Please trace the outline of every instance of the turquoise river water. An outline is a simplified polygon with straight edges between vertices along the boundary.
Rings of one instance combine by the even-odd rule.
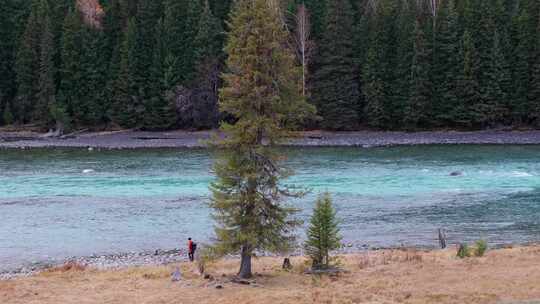
[[[182,246],[189,235],[202,242],[211,240],[213,226],[206,203],[209,195],[208,185],[213,179],[211,172],[212,156],[205,150],[154,150],[112,151],[52,150],[0,150],[0,271],[36,261],[60,260],[66,257],[173,248]],[[439,227],[447,229],[450,243],[486,239],[491,244],[522,243],[540,240],[540,146],[409,146],[385,148],[285,148],[288,158],[287,163],[297,174],[286,182],[311,189],[311,195],[290,202],[302,209],[301,218],[308,219],[317,192],[328,191],[333,193],[341,224],[344,241],[356,248],[409,245],[437,246],[436,232]],[[450,172],[462,172],[461,176],[450,176]]]

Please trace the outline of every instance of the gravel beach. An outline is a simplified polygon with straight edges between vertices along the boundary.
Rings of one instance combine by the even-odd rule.
[[[370,131],[352,132],[335,132],[313,131],[299,133],[298,137],[292,139],[286,144],[291,146],[322,147],[326,146],[367,147],[373,147],[403,145],[454,144],[540,144],[540,130],[533,131],[479,131],[473,132],[439,131],[410,133],[404,132],[374,132]],[[116,149],[163,148],[202,148],[208,140],[212,138],[213,131],[201,131],[195,132],[181,131],[159,132],[129,131],[103,132],[84,133],[60,138],[47,137],[43,134],[32,132],[0,132],[0,148],[83,148]]]
[[[61,261],[46,261],[38,262],[26,265],[19,268],[6,271],[0,271],[0,281],[29,276],[36,274],[44,270],[72,263],[100,270],[121,269],[136,266],[151,266],[167,265],[173,263],[187,261],[187,252],[181,249],[159,250],[154,251],[134,252],[105,255],[100,255],[96,254],[91,256],[83,257],[71,257]]]
[[[25,265],[15,269],[0,271],[0,281],[32,276],[46,270],[71,264],[78,265],[98,270],[110,270],[125,269],[131,267],[154,266],[168,265],[174,263],[183,262],[187,262],[187,251],[184,249],[157,249],[152,251],[134,252],[130,252],[114,254],[95,254],[90,256],[70,257],[63,260],[51,261],[41,261]],[[406,247],[385,248],[375,247],[371,247],[366,244],[354,244],[350,242],[345,242],[337,252],[340,254],[352,254],[361,252],[385,250]],[[298,249],[290,254],[292,256],[301,256],[304,254],[302,250]],[[272,257],[277,255],[267,253],[259,253],[258,257]],[[418,249],[429,250],[434,248],[422,247]],[[227,258],[238,258],[235,256],[230,256]]]

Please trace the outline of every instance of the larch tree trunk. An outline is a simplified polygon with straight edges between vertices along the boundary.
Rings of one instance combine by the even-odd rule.
[[[247,279],[252,277],[252,273],[251,260],[252,256],[251,252],[248,248],[248,246],[244,245],[243,247],[242,245],[241,256],[241,260],[240,269],[238,273],[238,276],[243,279]]]

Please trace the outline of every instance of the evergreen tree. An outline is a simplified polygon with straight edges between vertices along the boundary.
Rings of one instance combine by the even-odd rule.
[[[130,18],[122,45],[121,56],[120,69],[118,77],[115,82],[114,89],[114,97],[111,115],[112,121],[121,126],[131,128],[137,126],[139,119],[139,115],[141,111],[141,104],[137,97],[137,91],[135,78],[136,64],[135,50],[136,38],[136,24],[134,20]]]
[[[229,14],[230,8],[233,1],[231,0],[212,0],[208,3],[210,4],[210,8],[213,13],[213,14],[217,19],[222,21],[222,26],[226,24],[224,22],[227,18]]]
[[[153,58],[153,54],[155,39],[155,30],[157,22],[161,12],[161,1],[151,0],[139,0],[138,5],[136,21],[136,42],[134,48],[134,59],[135,75],[133,75],[138,89],[138,96],[142,103],[146,104],[154,96],[154,92],[151,92],[153,85],[152,73],[148,73],[152,68],[153,61],[148,59]]]
[[[199,30],[195,39],[195,43],[196,51],[195,55],[196,69],[196,75],[195,82],[196,94],[193,107],[193,112],[191,125],[195,128],[211,128],[217,125],[219,117],[219,111],[217,103],[218,99],[218,89],[220,85],[219,77],[221,62],[223,57],[222,52],[223,31],[220,21],[214,17],[210,8],[208,1],[205,1],[204,9],[198,26]]]
[[[462,60],[462,70],[458,85],[458,95],[460,102],[456,110],[455,115],[457,124],[466,127],[472,127],[476,121],[481,120],[481,116],[478,112],[476,106],[480,99],[480,94],[475,70],[477,66],[477,59],[476,50],[469,31],[465,31],[462,38],[462,45],[460,53]]]
[[[4,108],[4,112],[2,116],[2,120],[5,125],[10,125],[14,123],[15,121],[15,120],[11,111],[11,106],[10,108],[9,103],[10,102],[6,103],[6,107]]]
[[[17,87],[17,99],[14,105],[15,116],[18,122],[23,123],[27,123],[31,121],[31,115],[36,101],[39,75],[37,71],[39,70],[40,46],[42,27],[40,15],[41,0],[33,0],[31,8],[31,12],[27,20],[25,29],[18,48],[15,68]]]
[[[354,27],[354,53],[357,54],[358,59],[357,63],[359,67],[363,66],[367,58],[367,54],[370,47],[370,34],[373,30],[373,22],[375,11],[367,4],[362,2],[359,10],[358,15],[358,20]],[[310,14],[310,20],[312,18]],[[314,43],[314,47],[316,46]]]
[[[218,19],[213,16],[208,0],[206,0],[198,25],[198,31],[194,43],[196,51],[195,52],[195,61],[197,66],[204,65],[205,61],[209,59],[219,59],[222,53],[222,46],[221,41],[223,41],[223,29]]]
[[[164,5],[165,16],[164,25],[166,29],[166,44],[168,48],[166,57],[168,57],[167,62],[174,65],[170,67],[172,73],[171,78],[172,85],[182,84],[186,84],[193,79],[195,72],[195,51],[194,42],[197,31],[198,20],[202,11],[202,5],[201,0],[165,0],[165,7]]]
[[[529,106],[527,96],[529,89],[530,80],[529,67],[529,46],[530,36],[528,30],[529,19],[530,17],[527,10],[523,10],[520,15],[515,18],[514,23],[514,33],[516,42],[515,43],[513,60],[512,64],[513,91],[510,107],[512,120],[514,124],[522,124],[526,122]]]
[[[380,76],[379,67],[380,58],[378,52],[379,50],[374,43],[369,50],[366,61],[362,70],[362,77],[363,87],[362,89],[366,103],[365,108],[365,115],[367,118],[367,124],[372,127],[382,129],[389,125],[390,118],[386,109],[386,107],[383,81]]]
[[[494,9],[494,16],[497,32],[499,54],[494,54],[494,56],[500,56],[500,59],[494,59],[499,66],[500,72],[499,78],[500,83],[499,84],[501,91],[501,97],[499,100],[499,107],[502,111],[501,123],[509,124],[510,118],[509,120],[513,89],[511,64],[513,55],[512,43],[510,37],[512,21],[511,10],[509,7],[511,1],[497,0]]]
[[[496,0],[493,10],[493,17],[495,21],[495,26],[499,34],[500,44],[501,50],[507,62],[511,58],[512,54],[512,45],[510,39],[511,28],[512,22],[512,15],[511,10],[506,2],[512,2],[514,1]],[[508,94],[509,90],[504,93]]]
[[[155,37],[153,55],[153,63],[150,71],[152,78],[151,82],[150,99],[145,105],[144,122],[144,128],[152,130],[160,130],[167,129],[175,125],[177,119],[174,96],[167,98],[166,90],[173,85],[166,80],[165,67],[165,59],[167,47],[164,39],[166,32],[163,19],[160,19],[155,28]]]
[[[81,124],[88,126],[95,126],[107,121],[107,113],[109,105],[107,94],[107,83],[108,79],[106,78],[109,59],[102,54],[106,52],[107,39],[99,28],[94,28],[89,25],[85,25],[82,30],[83,44],[83,51],[80,58],[80,70],[82,70],[81,86],[79,88],[79,95],[81,99],[79,103],[84,112],[80,114]]]
[[[47,0],[41,0],[40,7],[41,5],[42,31],[40,41],[40,58],[38,73],[38,88],[36,104],[34,108],[33,115],[35,121],[40,121],[47,124],[56,119],[55,117],[51,117],[50,108],[55,105],[56,86],[54,77],[55,73],[54,59],[55,51],[54,38],[49,5]]]
[[[142,124],[146,129],[160,129],[169,127],[170,126],[161,127],[171,121],[165,117],[161,118],[156,116],[162,114],[161,102],[163,98],[160,85],[152,72],[155,68],[153,65],[158,63],[148,59],[154,59],[153,53],[156,48],[156,30],[162,30],[156,26],[162,11],[161,1],[147,0],[139,0],[138,5],[136,22],[137,24],[137,31],[134,60],[135,71],[134,80],[138,89],[137,98],[144,107],[144,112],[141,114],[143,119]],[[160,35],[167,33],[163,30]]]
[[[501,64],[500,60],[504,60],[501,48],[500,38],[495,26],[493,7],[495,6],[483,0],[479,7],[483,13],[481,14],[476,35],[476,48],[478,56],[478,62],[477,75],[481,97],[481,99],[476,106],[477,111],[482,117],[478,122],[482,128],[492,125],[502,116],[499,104],[503,102],[502,98],[501,81],[498,79],[501,71]]]
[[[536,40],[537,46],[535,50],[535,57],[532,68],[531,75],[530,89],[529,94],[530,114],[530,118],[533,122],[536,127],[540,127],[540,19],[539,17],[538,25],[537,36]]]
[[[431,120],[430,116],[431,112],[431,93],[430,70],[430,59],[426,44],[426,38],[419,22],[416,22],[415,32],[414,53],[411,71],[411,90],[409,100],[405,112],[404,120],[405,126],[409,129],[415,129],[419,127],[424,128],[430,124]]]
[[[489,64],[484,66],[483,75],[484,75],[485,83],[481,86],[483,87],[482,98],[485,109],[484,114],[486,122],[490,126],[501,121],[506,114],[505,106],[506,98],[503,88],[506,84],[509,76],[506,69],[505,59],[502,51],[500,37],[496,29],[493,36],[493,45],[490,53]]]
[[[411,16],[403,3],[403,9],[394,1],[382,1],[377,4],[373,28],[370,32],[370,44],[368,53],[370,57],[369,62],[365,62],[363,69],[367,69],[377,82],[376,87],[378,92],[383,92],[377,95],[377,103],[366,99],[365,111],[364,116],[369,125],[382,129],[389,129],[400,126],[403,116],[404,107],[406,103],[409,84],[406,80],[410,78],[410,62],[404,62],[404,58],[412,58],[412,38],[410,45],[408,42],[410,33],[407,21]],[[361,91],[365,91],[369,84],[363,81]],[[397,50],[399,45],[405,46],[401,54]],[[397,19],[401,27],[405,26],[401,31],[398,27]],[[364,93],[365,96],[370,95],[369,91]],[[403,58],[398,58],[398,54],[403,56]]]
[[[458,106],[457,89],[457,82],[460,72],[459,64],[460,60],[459,55],[459,47],[460,41],[458,37],[458,16],[455,7],[455,2],[452,0],[443,2],[439,8],[436,31],[435,30],[434,52],[433,78],[435,91],[434,102],[434,117],[438,126],[452,126],[455,121],[455,110]]]
[[[393,75],[393,79],[386,80],[391,86],[389,102],[386,106],[386,110],[388,117],[388,121],[383,125],[378,128],[387,129],[403,128],[402,123],[411,92],[411,70],[414,54],[415,29],[416,19],[416,13],[414,5],[409,1],[403,1],[398,14],[397,43],[397,57],[395,66],[389,66],[384,74],[388,74],[389,72]]]
[[[327,31],[327,27],[325,19],[327,13],[327,9],[330,4],[329,2],[334,0],[305,0],[299,1],[295,4],[304,4],[309,11],[311,15],[312,27],[312,31],[314,39],[318,42],[322,40],[323,34]]]
[[[16,77],[14,69],[18,38],[21,30],[24,26],[23,18],[27,11],[31,1],[9,0],[5,0],[2,4],[0,11],[0,114],[9,104],[16,92]]]
[[[14,123],[14,117],[11,110],[10,104],[11,103],[7,102],[5,108],[3,109],[3,113],[2,120],[5,125],[9,125]]]
[[[360,95],[358,76],[352,33],[353,19],[353,13],[349,0],[328,0],[326,26],[316,58],[316,68],[312,74],[312,99],[323,119],[322,125],[325,129],[338,130],[353,130],[359,125]]]
[[[300,76],[294,64],[294,55],[286,46],[288,35],[281,22],[282,18],[275,1],[259,0],[236,0],[230,23],[230,30],[226,47],[228,73],[223,75],[224,85],[220,92],[220,109],[234,117],[236,121],[234,125],[225,123],[221,126],[227,137],[220,143],[225,150],[214,166],[217,179],[211,186],[213,195],[210,206],[217,224],[215,231],[217,237],[216,250],[224,254],[240,252],[241,260],[239,277],[246,278],[251,276],[251,258],[256,251],[280,251],[290,249],[293,239],[292,231],[300,223],[291,217],[296,210],[284,205],[284,199],[293,194],[282,186],[282,181],[288,174],[280,161],[282,157],[274,148],[298,121],[314,111],[300,96],[298,82]]]
[[[304,246],[307,254],[312,259],[312,267],[315,269],[326,269],[331,266],[330,252],[333,250],[339,249],[341,245],[341,239],[339,231],[338,222],[336,216],[336,212],[333,206],[331,197],[329,193],[326,193],[318,197],[313,214],[311,218],[309,227],[307,231],[307,239]]]
[[[115,92],[114,91],[114,86],[120,70],[120,55],[124,38],[124,29],[127,22],[127,12],[124,12],[121,5],[121,0],[109,0],[105,7],[105,16],[102,22],[105,39],[105,44],[101,55],[108,60],[107,72],[106,76],[108,80],[106,88],[106,95],[108,99],[114,99]]]
[[[78,13],[71,9],[65,19],[63,29],[61,55],[62,63],[60,70],[60,84],[58,97],[58,101],[65,105],[68,112],[73,114],[76,124],[80,124],[82,119],[81,116],[85,114],[88,109],[81,107],[80,101],[82,97],[79,92],[83,85],[81,82],[81,71],[80,67],[81,61],[81,53],[80,55],[82,41],[81,38],[81,23]]]

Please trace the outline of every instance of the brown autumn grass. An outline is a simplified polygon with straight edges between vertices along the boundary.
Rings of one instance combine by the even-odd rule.
[[[456,250],[422,252],[413,250],[389,250],[342,256],[341,263],[348,272],[335,277],[303,275],[306,265],[302,257],[292,258],[294,269],[288,273],[280,269],[281,258],[258,258],[254,264],[255,277],[251,286],[229,282],[239,263],[235,260],[221,260],[207,269],[215,277],[214,281],[206,280],[197,275],[195,265],[187,263],[156,267],[137,267],[113,271],[99,271],[71,265],[55,269],[32,277],[0,282],[0,303],[48,304],[71,303],[83,304],[92,303],[106,304],[121,303],[213,303],[226,304],[323,303],[327,304],[374,303],[521,303],[511,301],[540,300],[540,246],[533,246],[489,251],[484,257],[460,259],[455,257]],[[182,270],[185,280],[176,283],[170,281],[170,274],[178,265]],[[216,285],[222,285],[223,289],[216,289]]]

